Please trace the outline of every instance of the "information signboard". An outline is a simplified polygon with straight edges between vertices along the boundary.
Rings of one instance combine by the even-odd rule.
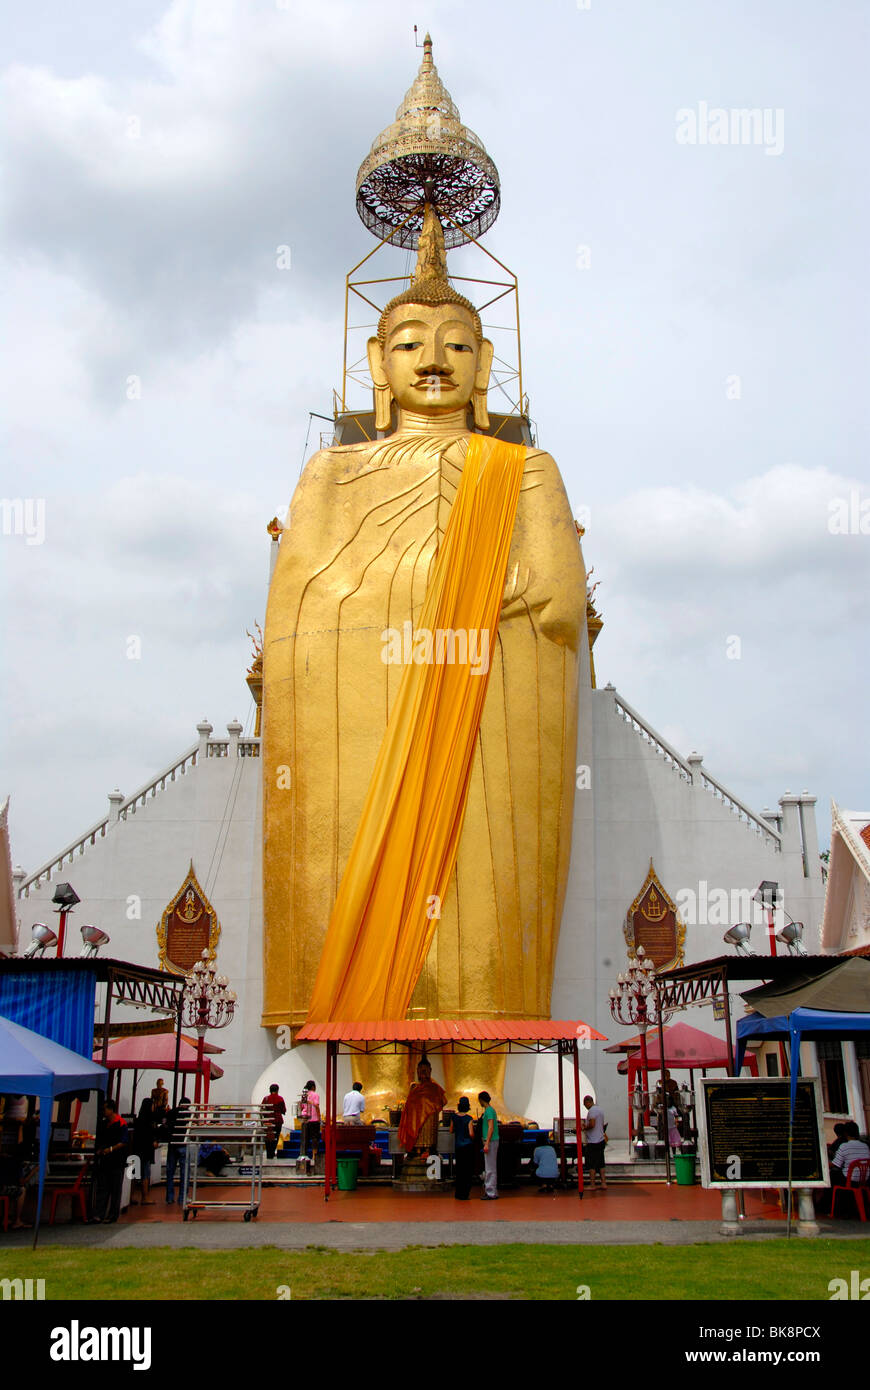
[[[789,1078],[746,1078],[702,1079],[700,1102],[697,1113],[702,1186],[713,1188],[758,1188],[787,1186],[789,1182]],[[824,1142],[819,1079],[798,1078],[794,1119],[791,1165],[791,1183],[797,1187],[825,1187],[829,1180],[827,1150]]]

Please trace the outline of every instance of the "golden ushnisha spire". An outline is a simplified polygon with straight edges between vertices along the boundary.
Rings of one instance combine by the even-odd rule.
[[[499,174],[477,135],[461,123],[459,113],[437,72],[432,57],[432,40],[427,33],[423,47],[423,58],[417,77],[397,111],[395,121],[376,138],[357,175],[357,210],[363,222],[378,238],[391,238],[393,246],[416,247],[422,230],[424,206],[431,203],[443,225],[446,248],[464,243],[468,236],[477,238],[493,224],[500,208]]]
[[[392,309],[404,303],[439,305],[450,303],[460,305],[472,315],[477,339],[482,340],[482,327],[479,315],[473,304],[451,286],[448,279],[444,231],[433,204],[427,201],[424,208],[421,231],[419,235],[417,261],[409,287],[390,301],[381,313],[378,329],[379,340],[384,343],[387,317]]]

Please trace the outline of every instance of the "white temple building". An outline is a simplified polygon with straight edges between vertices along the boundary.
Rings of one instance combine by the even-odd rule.
[[[722,786],[695,752],[683,757],[652,729],[612,686],[594,689],[590,650],[584,645],[572,859],[553,988],[551,1017],[584,1020],[616,1042],[626,1034],[610,1017],[609,990],[627,961],[626,916],[653,871],[656,883],[675,904],[684,932],[681,954],[686,964],[723,953],[722,935],[733,922],[751,920],[751,895],[763,879],[779,883],[787,913],[804,924],[808,951],[818,952],[824,895],[812,795],[785,793],[776,812],[755,813]],[[151,967],[160,961],[159,926],[192,867],[200,889],[217,917],[217,963],[239,997],[233,1024],[208,1039],[224,1048],[215,1099],[260,1098],[274,1079],[289,1101],[309,1076],[323,1080],[323,1050],[307,1044],[291,1050],[288,1030],[261,1027],[262,965],[261,767],[259,738],[245,736],[237,719],[219,733],[203,718],[193,744],[131,796],[112,791],[106,816],[33,873],[14,872],[21,953],[35,921],[51,922],[51,900],[56,882],[70,880],[81,900],[70,929],[87,922],[108,932],[112,941],[103,953]],[[553,1059],[516,1057],[509,1060],[505,1097],[514,1109],[549,1125],[557,1109]],[[618,1137],[626,1128],[625,1081],[616,1073],[616,1060],[594,1043],[581,1057],[584,1081],[612,1116],[611,1134]],[[706,1031],[721,1031],[706,1012],[691,1020]],[[766,953],[765,929],[759,924],[754,949]],[[339,1086],[350,1085],[349,1062],[343,1058]],[[826,947],[841,948],[828,931]]]
[[[870,812],[845,811],[832,802],[832,833],[830,850],[828,883],[822,927],[822,949],[847,954],[870,955]]]

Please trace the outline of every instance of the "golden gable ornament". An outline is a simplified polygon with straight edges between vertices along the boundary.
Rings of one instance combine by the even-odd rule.
[[[191,860],[189,870],[181,887],[165,910],[157,929],[159,968],[178,975],[186,975],[202,957],[202,951],[208,951],[208,959],[215,959],[221,929],[215,911],[206,897],[199,883]]]
[[[625,922],[624,931],[629,959],[634,959],[640,945],[657,969],[683,964],[686,928],[679,918],[675,904],[658,879],[651,859],[648,873],[641,890],[629,909]]]

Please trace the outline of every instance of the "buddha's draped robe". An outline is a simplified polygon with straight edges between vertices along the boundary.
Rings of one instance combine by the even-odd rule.
[[[295,493],[270,590],[265,636],[263,732],[264,823],[265,1024],[300,1024],[306,1017],[327,928],[404,667],[382,659],[385,631],[418,626],[432,569],[461,475],[468,438],[407,434],[370,444],[325,450],[311,460]],[[507,568],[508,583],[472,767],[457,859],[410,1012],[427,1016],[546,1016],[569,857],[575,768],[578,640],[585,631],[585,580],[573,520],[557,469],[548,455],[528,449]]]

